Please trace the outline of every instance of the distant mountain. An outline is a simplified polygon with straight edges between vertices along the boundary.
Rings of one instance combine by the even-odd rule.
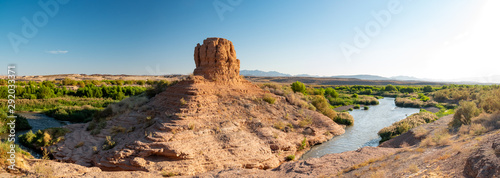
[[[259,76],[276,77],[289,77],[293,75],[281,73],[280,72],[272,71],[267,72],[258,70],[240,70],[240,75],[247,76]]]
[[[365,80],[391,80],[390,78],[382,77],[383,76],[371,75],[341,75],[337,76],[329,76],[332,78],[351,78]]]
[[[411,80],[415,81],[422,80],[424,79],[415,78],[417,77],[405,76],[392,76],[394,77],[390,77],[390,79],[395,80],[400,80],[407,81]]]
[[[381,76],[364,74],[360,75],[349,75],[327,76],[323,76],[304,74],[292,75],[278,72],[274,71],[269,71],[269,72],[257,70],[240,70],[240,75],[247,76],[251,76],[272,77],[312,77],[333,78],[347,78],[365,80],[389,80],[410,81],[426,81],[426,79],[420,79],[415,77],[407,76],[396,76],[388,78],[389,77],[383,77]]]

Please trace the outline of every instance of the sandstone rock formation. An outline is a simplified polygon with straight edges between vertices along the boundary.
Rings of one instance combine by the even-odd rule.
[[[236,57],[234,47],[230,41],[220,38],[209,38],[195,48],[195,75],[168,88],[163,92],[150,99],[143,97],[132,97],[111,106],[112,114],[103,115],[98,123],[76,124],[67,126],[72,132],[65,135],[65,140],[48,149],[56,159],[86,166],[96,166],[105,171],[138,170],[154,173],[164,172],[183,175],[192,175],[217,169],[238,168],[250,168],[269,169],[279,166],[289,154],[299,157],[312,145],[318,144],[344,132],[344,128],[320,113],[290,104],[283,96],[274,95],[239,77],[239,61]],[[276,99],[274,105],[263,101],[264,95],[271,96]]]
[[[212,81],[227,82],[234,82],[240,80],[239,74],[240,62],[236,57],[236,53],[232,42],[226,39],[220,38],[208,38],[204,40],[202,45],[199,44],[195,47],[194,58],[196,64],[196,68],[193,73],[195,75],[199,75],[203,76],[207,79]]]

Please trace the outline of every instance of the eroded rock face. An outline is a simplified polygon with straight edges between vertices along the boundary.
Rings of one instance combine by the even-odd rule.
[[[196,68],[194,71],[194,75],[199,75],[203,76],[207,79],[212,81],[223,82],[230,82],[239,81],[240,77],[239,76],[240,61],[236,57],[236,53],[232,42],[226,39],[222,38],[208,38],[204,40],[202,45],[199,44],[195,47],[194,58],[196,64]]]
[[[209,38],[195,48],[195,75],[168,88],[154,97],[138,104],[142,99],[135,97],[128,98],[113,106],[113,113],[102,120],[104,127],[96,134],[88,127],[91,123],[67,126],[72,132],[65,135],[66,139],[49,149],[56,159],[88,166],[96,166],[105,171],[121,171],[126,170],[154,172],[170,172],[182,175],[193,175],[217,169],[240,168],[251,168],[268,169],[276,167],[286,160],[286,156],[293,155],[300,157],[308,148],[302,150],[301,146],[305,136],[309,146],[324,142],[336,135],[344,133],[344,128],[318,112],[290,104],[285,97],[272,94],[239,77],[239,61],[236,56],[232,43],[228,40],[220,38]],[[275,98],[276,102],[272,104],[259,100],[267,94]],[[104,150],[107,137],[115,142],[113,147]],[[308,117],[312,122],[304,129],[299,122]]]

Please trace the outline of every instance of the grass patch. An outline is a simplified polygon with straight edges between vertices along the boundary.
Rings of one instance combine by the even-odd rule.
[[[295,155],[288,155],[285,159],[288,161],[292,161],[295,160]]]
[[[264,95],[263,100],[270,104],[274,104],[276,100],[271,94],[267,93],[265,94]]]

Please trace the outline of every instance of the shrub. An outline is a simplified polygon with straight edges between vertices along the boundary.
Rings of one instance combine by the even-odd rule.
[[[288,155],[286,158],[287,161],[291,161],[295,160],[295,155]]]
[[[116,144],[116,142],[112,140],[111,136],[106,136],[106,140],[105,140],[103,145],[102,148],[104,150],[108,150],[113,148]]]
[[[111,133],[114,134],[122,133],[126,131],[126,128],[125,128],[121,126],[114,126],[112,127],[111,128]]]
[[[182,105],[186,105],[187,103],[185,99],[183,98],[180,99],[180,104]]]
[[[274,128],[278,129],[279,130],[283,130],[285,127],[285,123],[284,123],[280,121],[274,124]]]
[[[455,112],[453,119],[449,124],[450,127],[458,128],[462,125],[470,125],[471,123],[471,119],[479,115],[481,111],[477,107],[475,103],[471,101],[461,101],[459,106]]]
[[[330,118],[331,119],[335,118],[336,114],[337,115],[335,111],[333,110],[328,102],[324,96],[323,96],[316,95],[312,96],[312,103],[317,110],[324,115]]]
[[[306,118],[298,122],[299,127],[303,128],[308,126],[312,124],[312,119],[310,118]]]
[[[299,151],[305,149],[307,145],[307,141],[305,136],[301,143],[300,147],[298,149]]]
[[[378,135],[383,139],[379,142],[381,143],[390,139],[406,132],[411,129],[423,124],[432,122],[438,119],[437,116],[431,113],[427,112],[421,112],[412,115],[402,120],[392,124],[391,126],[383,128],[383,129],[378,132]]]
[[[432,86],[428,85],[424,87],[423,90],[425,92],[432,92],[433,90]]]
[[[364,110],[368,110],[370,108],[368,106],[364,106]]]
[[[263,100],[270,104],[274,104],[276,100],[271,94],[266,93],[263,98]]]
[[[385,87],[385,91],[390,91],[388,92],[393,91],[397,91],[397,88],[390,84]]]
[[[354,121],[353,116],[346,112],[341,112],[336,114],[338,115],[332,120],[335,122],[339,124],[347,125],[349,126],[354,124]]]
[[[353,108],[356,109],[360,109],[360,105],[358,103],[356,106],[355,104]]]
[[[42,147],[53,145],[64,139],[64,135],[69,132],[69,130],[65,128],[50,128],[43,130],[39,130],[38,132],[34,133],[30,131],[25,134],[19,136],[19,141],[24,145],[28,147],[36,150],[40,152]]]
[[[293,83],[292,82],[291,87],[294,92],[299,92],[305,94],[306,90],[306,88],[304,84],[298,81],[297,81]]]

